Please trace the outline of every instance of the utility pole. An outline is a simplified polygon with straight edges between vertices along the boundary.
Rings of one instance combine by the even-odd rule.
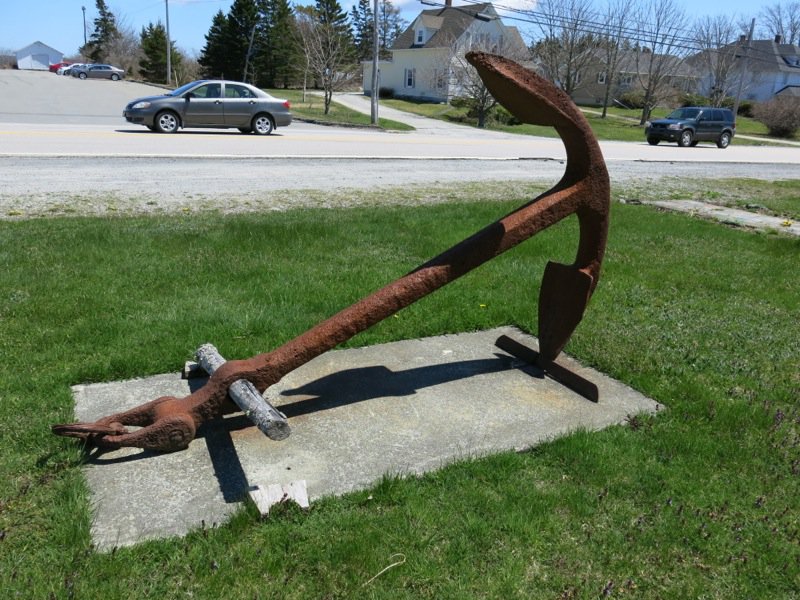
[[[166,81],[167,85],[171,85],[172,78],[171,77],[171,41],[170,36],[169,17],[169,13],[168,0],[165,0],[166,16],[166,43],[167,47],[166,66],[167,74]]]
[[[83,19],[83,29],[84,45],[85,47],[87,43],[86,28],[86,7],[82,5]]]
[[[379,82],[378,64],[379,52],[379,29],[378,6],[378,0],[374,0],[373,5],[373,54],[372,67],[371,90],[371,124],[377,125],[379,121],[379,88],[378,90]]]
[[[249,64],[252,52],[255,34],[257,26],[257,21],[253,26],[250,34],[248,47],[247,52],[245,59],[245,63],[242,81],[246,83],[247,81],[247,75],[249,68]]]
[[[743,55],[743,60],[740,72],[740,80],[739,84],[733,109],[734,120],[736,120],[738,114],[738,110],[744,82],[747,72],[747,66],[748,57],[754,30],[755,18],[753,18],[751,24],[746,43]]]

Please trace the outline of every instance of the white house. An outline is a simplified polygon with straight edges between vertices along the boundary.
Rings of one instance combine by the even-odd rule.
[[[49,65],[62,62],[63,58],[63,53],[39,41],[33,43],[15,52],[18,69],[33,70],[48,70]]]
[[[378,90],[390,90],[394,96],[412,98],[429,101],[442,102],[460,94],[461,90],[457,79],[453,76],[458,58],[471,49],[476,49],[508,55],[526,54],[526,46],[517,28],[504,25],[491,3],[452,6],[452,0],[445,0],[446,4],[443,8],[422,11],[396,40],[390,51],[392,59],[378,62],[379,76]],[[364,94],[372,94],[372,61],[364,61],[363,66]]]
[[[750,77],[750,81],[745,80],[745,98],[757,101],[768,100],[786,88],[800,85],[800,46],[781,43],[781,37],[777,36],[772,40],[753,40],[748,55],[748,70]]]
[[[749,49],[745,52],[743,42],[726,45],[716,51],[721,56],[734,56],[736,62],[731,77],[734,84],[728,92],[735,94],[743,67],[745,67],[745,77],[742,88],[742,99],[754,101],[768,101],[776,95],[800,86],[800,46],[792,44],[783,44],[780,35],[773,39],[751,40]],[[710,96],[714,82],[712,75],[703,72],[697,90],[702,94]],[[744,56],[748,56],[746,63],[742,64]]]

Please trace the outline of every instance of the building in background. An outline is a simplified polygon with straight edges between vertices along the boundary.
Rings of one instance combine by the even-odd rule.
[[[39,41],[37,41],[15,52],[17,67],[18,69],[33,70],[42,70],[47,71],[50,65],[63,62],[63,53]]]

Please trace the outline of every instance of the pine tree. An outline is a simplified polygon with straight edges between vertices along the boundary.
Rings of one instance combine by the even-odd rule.
[[[397,38],[408,25],[407,21],[401,17],[400,10],[395,7],[390,0],[380,0],[378,12],[379,22],[379,38],[380,54],[382,59],[390,58],[391,54],[389,51]]]
[[[105,62],[111,44],[120,34],[117,26],[115,17],[108,8],[104,0],[96,0],[96,7],[99,15],[94,19],[94,30],[87,44],[81,49],[81,53],[85,55],[93,62]]]
[[[288,87],[298,51],[294,32],[295,20],[293,12],[288,0],[259,0],[258,3],[261,19],[257,35],[258,45],[254,59],[256,64],[255,77],[256,84],[262,87]]]
[[[351,10],[350,17],[351,27],[357,61],[363,61],[370,59],[373,53],[374,25],[373,13],[370,0],[359,0],[357,5],[354,5]]]
[[[346,36],[351,37],[347,15],[343,10],[338,0],[315,0],[315,7],[319,21],[322,25],[331,26],[339,33]]]
[[[228,21],[221,9],[214,17],[209,32],[205,35],[206,43],[201,52],[198,62],[202,68],[203,76],[211,78],[220,78],[233,71],[229,67],[225,45],[226,35],[225,33],[228,26]]]
[[[224,34],[226,61],[231,69],[226,73],[226,77],[244,81],[251,79],[252,65],[251,61],[252,55],[257,47],[255,38],[259,23],[259,10],[255,0],[234,0],[227,17],[227,26]]]
[[[317,6],[296,6],[297,30],[303,52],[304,74],[312,76],[316,85],[322,88],[326,115],[329,111],[334,90],[343,89],[359,70],[354,60],[353,42],[347,22],[347,18],[336,0],[317,0]]]
[[[153,82],[168,82],[166,59],[167,38],[165,28],[160,21],[155,25],[149,23],[147,27],[143,27],[140,35],[141,45],[144,57],[140,62],[139,72],[145,80]],[[182,59],[180,54],[175,47],[174,41],[171,41],[171,49],[170,60],[172,69],[179,70]]]

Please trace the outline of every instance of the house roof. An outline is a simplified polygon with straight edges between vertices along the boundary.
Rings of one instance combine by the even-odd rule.
[[[35,47],[43,47],[51,51],[56,54],[64,54],[56,49],[40,41],[36,41],[16,51],[15,55],[20,56],[18,55],[23,54]]]
[[[442,8],[422,11],[406,30],[402,32],[393,45],[391,50],[399,50],[415,48],[442,48],[452,46],[453,42],[461,37],[467,29],[476,19],[476,15],[483,13],[492,16],[497,16],[492,3],[482,3],[459,6],[446,6]],[[423,44],[417,44],[415,32],[421,25],[428,29],[437,31]]]
[[[766,40],[754,40],[750,42],[748,69],[752,72],[773,72],[777,71],[795,73],[800,73],[800,46],[792,44],[784,44],[772,39]],[[720,51],[736,51],[737,55],[743,55],[742,45],[739,42],[722,47]]]

